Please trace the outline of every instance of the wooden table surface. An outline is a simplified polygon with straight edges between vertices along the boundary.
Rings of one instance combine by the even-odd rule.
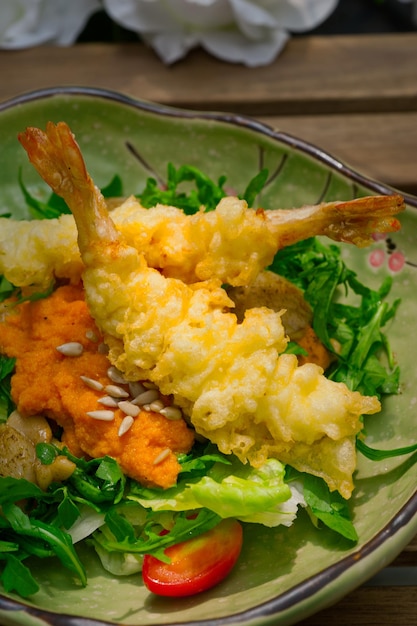
[[[363,173],[403,191],[417,195],[417,33],[312,37],[304,36],[293,38],[275,62],[268,66],[254,69],[223,63],[199,50],[194,51],[184,60],[170,67],[164,66],[151,50],[140,44],[81,44],[68,48],[41,47],[23,51],[0,51],[0,101],[34,89],[67,85],[98,87],[120,91],[137,98],[180,107],[233,112],[252,116],[278,129],[298,136],[317,145]],[[342,626],[411,626],[417,623],[417,540],[414,540],[388,569],[365,586],[359,588],[337,604],[302,622],[302,626],[322,626],[327,623]]]

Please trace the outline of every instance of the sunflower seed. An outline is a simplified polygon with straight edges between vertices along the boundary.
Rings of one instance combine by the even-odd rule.
[[[160,410],[160,413],[170,420],[178,420],[182,418],[183,417],[182,412],[180,408],[173,405],[171,406],[167,406]]]
[[[132,401],[133,404],[141,405],[148,404],[158,399],[159,399],[159,394],[158,390],[154,389],[149,389],[141,393],[136,397]]]
[[[166,448],[157,455],[153,462],[153,465],[156,465],[160,463],[164,460],[170,455],[171,451],[169,448]]]
[[[133,381],[135,382],[129,382],[129,390],[132,397],[134,398],[145,391],[145,388],[142,383],[138,381]]]
[[[103,396],[102,398],[98,399],[98,402],[104,406],[106,406],[112,408],[116,408],[118,407],[118,403],[113,397],[109,396]]]
[[[83,382],[89,387],[92,389],[99,391],[103,389],[103,385],[98,381],[94,379],[84,376],[81,375],[80,377]]]
[[[163,402],[160,400],[155,400],[149,404],[149,410],[155,412],[159,413],[164,407],[165,406]]]
[[[88,329],[85,333],[86,338],[93,342],[97,342],[98,341],[98,337],[96,333],[93,330],[89,329]]]
[[[81,355],[83,351],[83,347],[81,343],[77,342],[70,342],[59,345],[55,349],[65,356],[73,357]]]
[[[117,398],[124,398],[129,397],[129,393],[127,391],[120,387],[116,385],[108,385],[103,389],[111,396]]]
[[[122,372],[115,367],[116,366],[112,366],[107,370],[107,374],[110,379],[111,380],[115,383],[120,384],[126,384],[126,380],[123,376]]]
[[[122,401],[118,403],[118,407],[127,415],[129,416],[136,417],[140,412],[140,408],[136,405],[132,404],[132,402],[126,401]]]
[[[93,418],[94,419],[102,421],[112,421],[114,418],[114,412],[109,410],[99,410],[95,411],[87,412],[87,415]]]
[[[123,419],[120,425],[118,432],[118,436],[120,437],[126,433],[131,427],[133,425],[134,421],[133,417],[129,415],[126,415]]]

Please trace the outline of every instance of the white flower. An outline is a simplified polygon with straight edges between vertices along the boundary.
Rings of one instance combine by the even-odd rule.
[[[277,56],[284,46],[292,32],[302,32],[316,27],[330,15],[337,5],[338,0],[103,0],[104,7],[113,20],[127,29],[137,32],[145,41],[149,43],[166,63],[172,63],[183,57],[192,48],[200,45],[210,53],[226,61],[240,62],[253,67],[269,63]]]
[[[115,22],[138,34],[149,43],[166,63],[172,63],[185,56],[190,49],[200,45],[210,53],[224,60],[243,63],[253,67],[271,62],[283,48],[292,32],[302,32],[312,29],[328,17],[336,7],[338,0],[0,0],[0,48],[22,48],[44,44],[70,45],[74,43],[92,14],[103,8]]]
[[[90,15],[102,7],[101,0],[0,0],[0,48],[24,48],[44,44],[70,45],[74,42],[84,27]]]

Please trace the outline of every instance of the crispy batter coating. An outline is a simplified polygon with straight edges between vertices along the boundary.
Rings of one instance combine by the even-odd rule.
[[[265,211],[249,209],[244,201],[231,197],[222,199],[215,211],[187,216],[180,209],[158,205],[150,209],[144,209],[135,197],[130,197],[111,212],[112,220],[127,242],[145,256],[148,265],[162,271],[165,276],[175,277],[187,283],[215,278],[232,285],[247,285],[253,281],[261,270],[270,264],[277,250],[305,238],[321,234],[336,240],[348,242],[361,246],[371,244],[373,232],[391,232],[399,229],[399,221],[393,216],[405,207],[400,195],[387,196],[372,196],[348,202],[334,202],[288,210]],[[64,215],[57,219],[26,222],[0,218],[0,274],[4,274],[12,283],[19,286],[38,285],[45,287],[55,278],[69,278],[73,283],[79,280],[83,269],[76,241],[77,231],[72,216]]]
[[[148,266],[144,255],[129,244],[110,219],[104,200],[88,174],[80,151],[69,128],[63,123],[56,125],[49,123],[46,132],[32,128],[21,134],[20,139],[35,167],[56,193],[65,198],[73,213],[77,225],[80,250],[85,267],[83,280],[90,309],[110,348],[110,359],[132,379],[147,378],[157,383],[164,394],[173,394],[176,402],[184,408],[197,431],[216,443],[223,452],[235,454],[244,462],[261,465],[268,456],[274,456],[300,469],[323,477],[331,489],[337,489],[348,498],[353,488],[352,473],[356,463],[353,441],[361,426],[361,415],[375,413],[381,408],[378,399],[349,391],[345,384],[328,381],[319,365],[308,364],[298,367],[296,356],[282,354],[287,342],[280,314],[265,307],[248,309],[241,324],[228,309],[232,303],[217,278],[189,285],[177,278],[163,276],[160,272]],[[368,235],[369,220],[365,220],[363,241]]]
[[[75,283],[79,282],[83,267],[77,244],[77,231],[72,215],[62,215],[59,219],[47,220],[19,221],[6,218],[0,218],[0,273],[16,286],[24,287],[32,285],[36,285],[39,289],[46,289],[55,278],[68,278]]]
[[[263,214],[247,208],[246,203],[233,197],[222,199],[216,211],[186,216],[181,209],[159,205],[151,209],[144,209],[135,198],[131,197],[111,212],[113,221],[128,243],[143,253],[149,266],[159,269],[167,276],[177,277],[188,283],[204,280],[213,276],[231,284],[246,284],[271,262],[277,248],[275,239]],[[16,221],[0,217],[0,272],[16,285],[23,286],[36,284],[44,287],[55,278],[67,277],[74,282],[80,279],[83,267],[77,244],[77,230],[72,216],[65,215],[53,220]]]

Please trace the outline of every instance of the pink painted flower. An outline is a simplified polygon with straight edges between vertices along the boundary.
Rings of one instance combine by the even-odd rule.
[[[405,258],[404,254],[398,251],[392,253],[389,257],[388,262],[388,266],[391,271],[395,273],[399,272],[404,267],[405,263]]]
[[[379,248],[374,250],[370,253],[368,258],[370,263],[371,267],[376,268],[380,267],[384,264],[385,258],[385,253],[383,249]]]
[[[373,233],[372,235],[372,239],[375,241],[382,241],[386,239],[387,237],[386,233]]]

